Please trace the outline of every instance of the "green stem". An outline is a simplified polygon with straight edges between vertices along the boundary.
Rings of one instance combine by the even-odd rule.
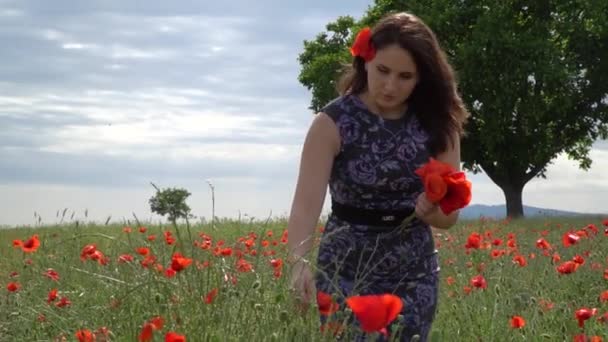
[[[413,220],[416,216],[416,214],[414,210],[410,215],[405,218],[397,227],[397,229],[405,229]]]

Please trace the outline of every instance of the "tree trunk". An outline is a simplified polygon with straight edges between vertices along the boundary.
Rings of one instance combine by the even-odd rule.
[[[540,172],[546,163],[540,167],[536,167],[528,172],[514,168],[509,169],[489,164],[482,165],[482,168],[493,182],[501,188],[505,196],[506,204],[506,213],[507,217],[516,218],[524,217],[522,194],[525,184]]]
[[[507,216],[513,218],[520,218],[524,216],[522,199],[523,185],[519,185],[511,183],[503,184],[501,187],[505,196],[506,204]]]

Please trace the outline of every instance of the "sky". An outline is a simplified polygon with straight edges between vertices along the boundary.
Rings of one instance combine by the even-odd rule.
[[[0,225],[33,225],[39,216],[46,225],[60,221],[57,213],[67,207],[67,217],[104,222],[110,216],[112,221],[132,220],[134,213],[140,220],[161,219],[150,212],[148,200],[156,193],[150,182],[164,188],[183,187],[192,193],[187,202],[196,216],[210,218],[212,210],[212,184],[215,197],[215,214],[220,217],[247,218],[288,217],[297,178],[301,146],[314,114],[308,109],[312,95],[297,79],[300,69],[297,57],[303,50],[303,41],[312,39],[341,14],[360,18],[372,1],[354,0],[331,1],[319,0],[297,1],[262,0],[204,1],[52,1],[0,0],[0,197]],[[577,164],[560,155],[549,168],[547,179],[534,179],[524,188],[524,204],[585,212],[607,212],[605,202],[608,192],[608,142],[596,142],[590,156],[594,162],[590,171],[579,170]],[[484,175],[467,174],[473,183],[473,204],[504,204],[503,192]],[[323,213],[328,213],[329,199],[327,195]]]

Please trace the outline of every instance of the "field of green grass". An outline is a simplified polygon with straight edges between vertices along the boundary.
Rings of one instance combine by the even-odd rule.
[[[76,341],[80,340],[111,341],[180,341],[180,335],[188,341],[304,341],[331,340],[332,335],[319,331],[319,311],[314,306],[305,314],[298,314],[288,290],[289,265],[285,263],[287,246],[286,221],[245,222],[221,221],[214,230],[207,224],[179,225],[108,225],[67,223],[60,226],[0,229],[0,341]],[[483,220],[462,222],[448,231],[435,231],[435,240],[441,260],[440,302],[431,336],[431,341],[572,341],[585,335],[590,342],[608,338],[608,223],[604,217],[529,219],[510,221]],[[519,316],[523,326],[514,327],[513,316]]]

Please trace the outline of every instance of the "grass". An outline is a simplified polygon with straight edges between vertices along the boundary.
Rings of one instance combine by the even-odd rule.
[[[253,222],[246,223],[224,220],[216,224],[216,230],[201,222],[192,226],[146,225],[143,234],[135,224],[129,234],[122,225],[101,225],[70,222],[58,226],[0,229],[0,341],[37,341],[76,340],[76,331],[83,330],[99,331],[97,340],[136,341],[145,323],[158,316],[163,318],[163,328],[154,332],[153,341],[162,341],[168,331],[184,335],[188,341],[293,341],[332,340],[330,335],[320,333],[318,313],[314,307],[305,314],[298,314],[288,290],[289,265],[276,263],[286,258],[285,221]],[[602,217],[578,218],[524,219],[507,222],[487,220],[461,222],[450,230],[434,232],[442,267],[439,305],[431,336],[432,341],[553,341],[572,340],[578,334],[606,336],[607,325],[597,319],[608,312],[608,302],[599,300],[601,292],[608,290],[608,281],[604,273],[608,268],[608,237],[604,232]],[[166,274],[175,251],[194,261],[170,278]],[[34,253],[27,253],[12,245],[13,240],[28,240],[34,233],[38,235],[41,245]],[[580,255],[585,261],[573,274],[560,274],[555,267]],[[588,232],[575,245],[565,248],[561,238],[568,230]],[[597,314],[580,327],[574,312],[583,307],[599,309]],[[472,232],[478,232],[483,237],[480,248],[466,249],[464,245]],[[510,327],[510,318],[515,315],[525,318],[525,327],[518,329]],[[487,289],[471,286],[471,278],[481,274],[487,282]],[[137,253],[138,247],[146,247],[153,256],[147,268],[141,265],[147,257]],[[535,242],[542,237],[553,246],[545,255]],[[93,254],[81,256],[84,247],[91,244],[104,255]],[[57,282],[44,274],[51,268],[60,275]],[[58,289],[58,298],[48,303],[47,299],[51,289]],[[512,260],[517,254],[524,257],[527,265],[521,266]],[[21,287],[13,293],[7,289],[8,283],[18,283]],[[126,254],[133,256],[133,262],[119,262],[119,257]],[[63,296],[72,304],[62,307],[56,306]],[[596,236],[588,224],[594,224],[599,230]],[[509,236],[515,241],[514,247],[508,247]],[[205,301],[217,289],[217,296]],[[491,244],[500,239],[501,245]],[[553,260],[559,254],[560,261]]]

